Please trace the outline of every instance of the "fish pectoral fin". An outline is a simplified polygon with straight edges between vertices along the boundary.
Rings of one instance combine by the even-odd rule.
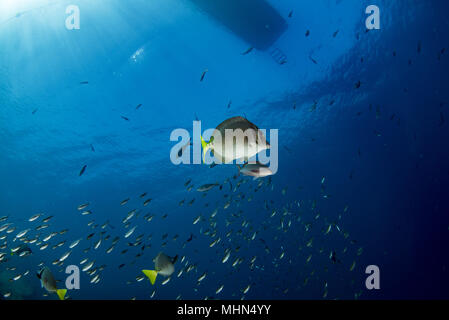
[[[146,276],[150,279],[151,284],[154,285],[154,284],[156,280],[157,275],[157,271],[153,270],[142,270],[142,271],[145,275]]]
[[[56,292],[60,300],[64,300],[67,290],[68,289],[58,289]]]

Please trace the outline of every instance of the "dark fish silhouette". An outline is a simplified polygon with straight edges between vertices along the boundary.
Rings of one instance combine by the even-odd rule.
[[[333,263],[340,263],[342,262],[338,259],[337,259],[335,251],[332,251],[329,258],[330,258]]]
[[[138,104],[136,108],[136,110],[140,108],[142,105],[143,104]]]
[[[205,76],[208,71],[208,69],[205,69],[202,74],[200,79],[200,83],[201,82],[204,80]]]
[[[255,48],[252,47],[248,48],[244,53],[243,51],[242,55],[246,55],[250,53],[250,52]]]
[[[81,81],[80,84],[84,85],[88,84],[88,81]]]
[[[87,165],[84,165],[80,171],[79,176],[82,176],[85,171],[87,167]]]
[[[186,241],[187,242],[191,242],[189,241],[193,240],[194,237],[192,233],[190,236]]]
[[[129,121],[129,118],[122,116],[121,117],[121,118],[127,121]]]
[[[189,141],[189,142],[182,147],[181,148],[178,152],[178,159],[180,156],[181,158],[183,154],[187,147],[192,146],[193,146],[193,143]]]

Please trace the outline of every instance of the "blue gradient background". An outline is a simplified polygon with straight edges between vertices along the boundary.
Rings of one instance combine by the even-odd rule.
[[[67,238],[65,247],[40,251],[32,244],[33,255],[25,258],[12,257],[0,265],[0,276],[9,284],[0,284],[0,293],[17,288],[16,298],[47,299],[34,273],[41,261],[50,266],[58,279],[64,280],[63,270],[50,264],[65,252],[70,241],[84,237],[65,263],[76,264],[86,257],[106,266],[99,284],[89,284],[90,277],[82,272],[81,290],[68,292],[72,299],[148,299],[155,288],[155,299],[242,298],[242,289],[253,284],[244,299],[322,299],[324,283],[328,282],[328,299],[352,299],[361,292],[360,299],[448,298],[449,188],[448,108],[449,104],[449,26],[447,1],[358,1],[344,0],[296,1],[269,1],[287,21],[289,27],[273,47],[285,52],[288,63],[279,66],[267,52],[254,50],[246,56],[241,54],[250,46],[185,0],[18,1],[13,7],[0,0],[0,216],[9,215],[19,231],[29,227],[28,217],[39,212],[54,216],[49,232],[69,228],[69,232],[50,241],[51,245]],[[206,197],[193,190],[187,193],[184,182],[191,177],[195,187],[231,177],[237,173],[235,166],[206,167],[202,165],[174,166],[170,161],[170,132],[178,127],[190,130],[197,115],[204,128],[212,128],[228,117],[244,114],[261,128],[279,129],[279,171],[272,178],[272,186],[253,192],[256,183],[250,179],[238,189],[248,195],[239,205],[222,210],[230,187],[210,191]],[[142,268],[152,268],[153,257],[161,250],[170,255],[180,254],[198,268],[162,286],[159,278],[154,289],[148,281],[136,282]],[[142,257],[134,259],[140,248],[130,248],[125,256],[119,252],[128,247],[121,221],[134,207],[142,211],[131,223],[139,225],[130,240],[141,234],[153,236]],[[321,221],[307,233],[295,219],[285,233],[277,227],[284,207],[299,199],[304,207],[293,206],[290,211],[312,222],[311,201],[316,199]],[[98,238],[98,229],[90,231],[86,223],[93,219],[101,225],[108,220],[116,229],[107,229],[112,238],[117,235],[122,238],[110,256],[104,253],[110,242],[86,254],[81,251]],[[210,249],[210,238],[198,232],[208,228],[207,220],[193,226],[192,220],[200,214],[207,218],[218,205],[217,230],[223,241]],[[381,8],[381,29],[365,32],[365,8],[372,3]],[[346,205],[350,207],[337,224],[351,235],[347,240],[335,231],[325,238],[321,231],[323,220],[334,221]],[[381,289],[369,291],[364,286],[366,265],[379,265],[381,273]],[[65,7],[71,3],[80,6],[81,30],[65,29]],[[248,242],[235,234],[227,240],[225,220],[241,209],[242,217],[229,227],[249,235],[258,230],[256,240]],[[226,265],[221,263],[225,248],[241,246]],[[93,215],[81,217],[76,206],[88,201]],[[144,192],[154,199],[148,207],[142,207],[139,195]],[[30,274],[11,284],[6,279],[30,269]],[[322,176],[326,176],[326,192],[331,199],[323,199],[320,189]],[[327,256],[334,249],[342,263],[333,265]],[[247,263],[256,254],[259,269],[250,270]],[[194,205],[178,207],[179,200],[196,198]],[[236,268],[230,267],[235,256],[246,260]],[[144,222],[142,216],[148,212],[156,215],[151,223]],[[196,281],[204,271],[209,275],[198,287]],[[314,247],[305,249],[305,243],[314,235]],[[161,249],[163,234],[168,233],[168,245]],[[240,227],[242,220],[250,222],[251,231]],[[181,248],[192,232],[197,238]],[[77,173],[85,163],[88,169],[80,178]],[[12,234],[8,236],[8,249],[15,245]],[[90,232],[97,232],[91,242],[84,239]],[[264,200],[273,201],[269,211],[264,208]],[[209,70],[203,82],[198,81],[205,68]],[[214,295],[220,284],[225,284],[222,294]],[[119,201],[131,197],[130,202],[122,208]],[[270,220],[271,209],[277,209],[278,215]],[[267,255],[260,238],[271,248]],[[304,261],[311,252],[314,256],[308,265]],[[357,261],[354,271],[348,271],[353,260]],[[363,255],[356,256],[357,248],[363,247]],[[141,48],[141,54],[133,60],[132,55]],[[420,53],[416,52],[419,41],[423,45]],[[447,123],[440,124],[441,112]],[[317,101],[316,111],[308,110]],[[16,266],[14,273],[4,268]]]

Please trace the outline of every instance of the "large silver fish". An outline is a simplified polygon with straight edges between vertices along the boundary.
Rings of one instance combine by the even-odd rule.
[[[58,296],[60,300],[64,300],[65,295],[67,291],[67,289],[57,289],[57,286],[56,281],[53,275],[48,267],[44,267],[38,272],[37,277],[40,279],[42,287],[46,289],[49,293],[56,293]]]
[[[160,274],[166,277],[168,277],[172,275],[175,270],[174,265],[174,264],[177,260],[178,256],[173,257],[173,258],[168,256],[161,252],[160,252],[153,260],[155,264],[155,269],[153,270],[142,270],[142,271],[150,280],[153,286],[155,282],[157,275]]]
[[[230,163],[235,160],[242,159],[245,161],[262,151],[270,148],[270,146],[262,132],[257,126],[241,116],[237,116],[224,121],[215,128],[208,143],[201,136],[201,140],[203,149],[203,161],[205,161],[205,155],[209,149],[213,151],[213,154],[217,162],[222,163]]]

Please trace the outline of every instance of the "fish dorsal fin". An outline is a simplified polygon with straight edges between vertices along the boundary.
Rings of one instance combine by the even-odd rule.
[[[229,127],[234,125],[235,123],[243,121],[243,122],[247,122],[251,123],[248,120],[241,116],[238,116],[234,117],[227,119],[221,123],[215,128],[220,131],[225,128],[229,128]]]

